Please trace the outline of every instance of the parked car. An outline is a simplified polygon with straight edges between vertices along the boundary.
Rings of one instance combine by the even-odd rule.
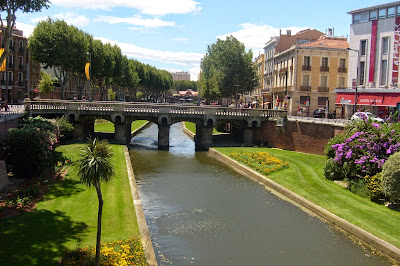
[[[314,110],[313,114],[315,118],[323,118],[327,117],[325,115],[325,109],[321,108],[317,108],[319,109]],[[328,118],[330,119],[334,118],[335,115],[332,113],[328,112]]]
[[[370,119],[375,122],[384,122],[384,120],[382,118],[378,117],[375,115],[369,112],[356,112],[356,113],[352,115],[351,120],[357,120]]]

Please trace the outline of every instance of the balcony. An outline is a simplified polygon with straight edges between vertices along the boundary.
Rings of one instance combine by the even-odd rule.
[[[311,71],[311,65],[302,65],[302,70],[305,71]]]
[[[8,85],[13,85],[13,80],[9,80],[8,83]]]
[[[20,64],[19,67],[20,70],[23,70],[24,69],[24,65]]]
[[[339,73],[347,73],[347,68],[345,68],[339,67],[338,70]]]
[[[279,74],[285,74],[288,69],[287,67],[283,67],[285,68],[281,68],[279,71]]]
[[[19,51],[20,53],[24,53],[24,48],[21,48],[20,46]]]
[[[8,66],[8,68],[14,68],[14,64],[13,63],[9,63]]]
[[[300,91],[311,91],[311,86],[300,86]]]
[[[10,44],[9,49],[12,51],[14,51],[14,46],[11,46]]]
[[[18,84],[18,86],[24,86],[24,82],[23,81],[19,81]]]
[[[329,87],[318,87],[318,92],[329,92]]]
[[[329,67],[325,66],[321,66],[320,69],[321,72],[329,72]]]
[[[6,83],[6,81],[5,80],[1,80],[0,83],[1,85],[5,85]]]

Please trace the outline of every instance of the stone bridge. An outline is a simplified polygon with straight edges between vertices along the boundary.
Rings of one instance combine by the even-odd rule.
[[[214,126],[221,123],[230,123],[232,126],[231,133],[240,135],[244,145],[251,145],[253,140],[253,129],[260,127],[262,122],[269,120],[277,120],[277,126],[283,126],[283,122],[287,116],[287,112],[279,110],[253,109],[241,109],[209,106],[177,105],[142,103],[112,102],[97,102],[75,101],[53,100],[30,100],[28,99],[24,101],[25,109],[29,116],[35,116],[39,115],[46,117],[66,116],[74,124],[74,137],[78,140],[84,140],[90,135],[94,133],[94,123],[95,119],[105,119],[114,123],[115,127],[114,141],[118,143],[125,144],[129,143],[131,136],[131,122],[137,120],[146,120],[154,123],[158,125],[158,145],[159,149],[168,149],[169,145],[169,136],[170,126],[175,123],[185,121],[194,122],[196,125],[195,145],[197,150],[206,150],[212,145],[212,135]]]

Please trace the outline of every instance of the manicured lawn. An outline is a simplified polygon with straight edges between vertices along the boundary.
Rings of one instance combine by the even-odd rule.
[[[348,190],[325,178],[323,174],[323,167],[326,160],[325,156],[306,154],[275,149],[261,148],[215,148],[226,155],[236,152],[257,152],[264,151],[269,153],[273,156],[289,162],[289,168],[268,175],[268,177],[286,188],[324,208],[351,223],[400,248],[400,232],[399,228],[400,220],[400,212],[388,209],[387,207],[372,202],[368,199],[354,194]]]
[[[115,131],[114,124],[111,122],[104,120],[104,122],[103,123],[95,124],[95,132],[101,132],[114,133]],[[145,120],[135,120],[137,121],[133,121],[131,125],[131,131],[133,131],[148,122]]]
[[[74,249],[80,247],[94,246],[96,241],[98,201],[95,189],[86,187],[80,183],[75,171],[70,167],[67,175],[64,180],[54,184],[32,212],[5,219],[0,221],[0,265],[57,265],[57,261],[67,249]],[[116,175],[110,182],[102,184],[104,203],[102,225],[102,242],[109,242],[115,240],[122,240],[139,235],[134,206],[132,200],[131,193],[125,161],[124,146],[120,145],[111,145],[114,156]],[[83,146],[82,144],[72,144],[58,147],[56,151],[62,153],[73,160],[77,157]]]
[[[194,134],[196,134],[196,124],[191,122],[184,122],[187,129],[193,133]],[[221,132],[217,131],[214,127],[213,132],[213,134],[218,134]]]

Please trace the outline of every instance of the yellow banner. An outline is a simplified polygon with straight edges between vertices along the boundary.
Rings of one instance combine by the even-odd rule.
[[[88,80],[90,80],[90,63],[86,63],[85,68],[85,73]]]
[[[0,68],[0,70],[1,72],[6,71],[6,60],[5,58]],[[1,48],[0,51],[0,56],[3,54],[4,50],[4,48]]]

